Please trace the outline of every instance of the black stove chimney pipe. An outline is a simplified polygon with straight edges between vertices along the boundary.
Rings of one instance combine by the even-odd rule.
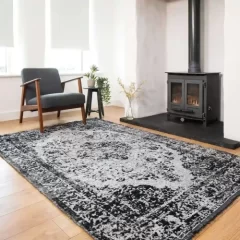
[[[190,73],[194,73],[201,72],[200,61],[200,49],[201,29],[201,3],[200,5],[201,0],[188,0],[189,22],[189,67],[188,72]]]

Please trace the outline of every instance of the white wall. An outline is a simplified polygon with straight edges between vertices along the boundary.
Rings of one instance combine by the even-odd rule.
[[[90,29],[90,51],[94,52],[97,64],[101,71],[108,77],[111,84],[111,87],[114,88],[114,81],[116,81],[115,66],[116,65],[115,60],[116,56],[115,45],[115,19],[114,12],[115,6],[113,0],[92,0],[90,3],[91,12]],[[112,101],[116,103],[117,99],[113,88],[112,94]]]
[[[202,9],[203,13],[202,18],[202,71],[209,72],[219,72],[224,73],[224,13],[225,5],[224,0],[203,0]],[[167,63],[166,70],[169,71],[188,71],[188,0],[169,0],[167,3],[167,16],[166,49],[167,53],[166,62]],[[224,110],[223,97],[223,85],[222,87],[221,117],[223,121]]]
[[[122,47],[122,54],[123,58],[120,60],[124,61],[121,63],[123,72],[125,78],[125,82],[129,82],[136,81],[136,70],[137,48],[137,33],[136,26],[137,28],[136,2],[139,0],[124,0],[120,1],[120,0],[115,1],[119,3],[116,5],[117,21],[116,30],[117,28],[117,43],[116,48]],[[122,29],[118,28],[122,25]]]
[[[139,117],[154,115],[166,111],[166,106],[165,102],[167,90],[166,89],[166,76],[165,72],[166,68],[166,19],[166,2],[161,0],[137,0],[137,54],[137,81],[138,85],[144,81],[142,91],[137,99],[137,112],[136,116]]]
[[[138,86],[143,80],[145,82],[141,95],[134,103],[134,117],[140,117],[155,114],[166,111],[165,101],[166,95],[165,56],[165,28],[166,24],[165,20],[166,8],[165,0],[94,0],[95,18],[94,22],[95,30],[93,31],[95,34],[95,48],[99,66],[103,72],[111,76],[112,98],[112,104],[122,106],[126,103],[126,97],[122,94],[117,82],[119,76],[125,84],[129,84],[134,81]]]
[[[136,28],[137,24],[136,11],[136,2],[139,0],[115,0],[115,27],[116,33],[115,37],[116,65],[115,71],[118,79],[119,77],[127,86],[131,82],[137,82],[136,74],[137,76],[136,70],[137,48],[137,38],[136,34],[137,34]],[[119,86],[116,80],[114,86],[115,90],[115,94],[118,99],[118,105],[122,106],[127,105],[127,100],[125,96],[121,91],[122,91]]]
[[[224,133],[225,137],[231,139],[235,140],[240,141],[240,125],[239,127],[240,120],[240,116],[239,99],[240,79],[239,75],[240,63],[239,59],[240,51],[240,30],[238,24],[240,21],[240,16],[239,12],[240,6],[240,0],[226,0],[225,5],[225,42],[224,47],[225,47],[224,70],[224,79],[225,77],[224,86],[224,107],[225,111],[224,116]]]
[[[166,24],[167,22],[166,31],[166,71],[188,71],[188,0],[172,0],[167,2],[166,11]]]
[[[135,52],[136,45],[135,34],[136,30],[135,17],[135,0],[91,0],[91,9],[92,9],[90,25],[91,26],[90,33],[90,49],[94,54],[98,65],[101,71],[109,78],[111,86],[111,105],[119,106],[123,106],[124,102],[124,95],[120,93],[120,89],[116,80],[120,77],[123,81],[127,82],[132,80],[135,81],[136,69],[134,65],[136,62],[136,50]]]

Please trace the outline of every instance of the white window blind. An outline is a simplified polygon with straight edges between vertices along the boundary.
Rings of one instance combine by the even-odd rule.
[[[51,31],[50,29],[51,35],[51,48],[57,48],[74,49],[89,50],[89,0],[50,0],[50,11]]]
[[[15,19],[15,24],[16,28],[14,33],[16,41],[16,49],[18,53],[18,63],[16,63],[22,67],[20,68],[27,67],[44,67],[45,51],[45,0],[14,0]]]
[[[0,46],[9,47],[13,47],[13,0],[0,0]]]

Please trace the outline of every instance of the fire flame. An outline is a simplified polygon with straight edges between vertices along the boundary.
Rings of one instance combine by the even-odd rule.
[[[197,97],[189,96],[188,95],[187,102],[188,105],[199,106],[199,99]],[[181,103],[182,99],[181,97],[175,97],[172,99],[172,103],[179,104]]]

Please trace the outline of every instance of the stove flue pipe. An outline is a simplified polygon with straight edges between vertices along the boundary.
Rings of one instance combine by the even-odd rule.
[[[189,24],[189,70],[188,68],[189,73],[194,73],[201,72],[200,60],[201,58],[201,48],[200,44],[201,40],[201,0],[188,0]]]

